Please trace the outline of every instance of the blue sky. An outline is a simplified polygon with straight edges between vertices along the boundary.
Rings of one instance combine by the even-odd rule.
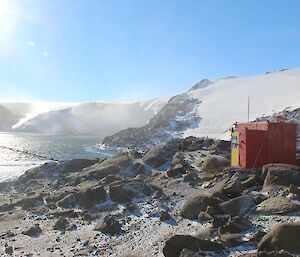
[[[37,100],[67,102],[77,102],[97,100],[132,99],[146,99],[155,97],[172,95],[186,90],[204,78],[213,79],[229,75],[244,76],[253,75],[284,68],[298,67],[300,58],[300,1],[254,0],[249,1],[239,0],[205,0],[177,0],[58,0],[0,0],[0,100]]]

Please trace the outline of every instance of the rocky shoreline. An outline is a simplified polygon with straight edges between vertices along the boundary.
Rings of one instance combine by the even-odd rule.
[[[300,167],[282,164],[268,164],[261,169],[242,170],[229,167],[230,146],[228,142],[203,138],[190,137],[185,139],[174,139],[165,144],[154,146],[144,153],[133,151],[120,153],[106,160],[92,159],[77,159],[66,161],[53,161],[28,171],[16,180],[0,183],[0,256],[78,256],[155,257],[245,256],[297,256],[300,252]]]

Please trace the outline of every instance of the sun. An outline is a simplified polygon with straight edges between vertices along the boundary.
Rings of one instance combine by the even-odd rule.
[[[16,42],[17,36],[18,26],[18,22],[19,18],[18,13],[20,13],[20,8],[12,4],[12,1],[4,0],[0,0],[0,56],[7,55],[8,55],[13,52],[13,48]]]
[[[0,0],[0,16],[4,15],[5,14],[9,14],[10,10],[11,9],[9,4],[8,4],[7,0]]]

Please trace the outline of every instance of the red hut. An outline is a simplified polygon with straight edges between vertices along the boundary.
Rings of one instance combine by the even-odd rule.
[[[243,168],[257,168],[269,163],[279,163],[296,164],[296,155],[297,133],[297,125],[295,124],[280,122],[259,122],[237,123],[234,126],[232,130],[232,143],[231,141],[232,149],[231,160],[232,166],[239,166]]]

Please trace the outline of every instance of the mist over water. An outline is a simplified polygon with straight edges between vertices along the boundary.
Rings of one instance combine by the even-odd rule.
[[[83,136],[61,136],[43,135],[20,133],[0,133],[0,181],[19,176],[29,169],[52,159],[59,160],[64,160],[76,158],[106,158],[114,153],[102,151],[96,146],[101,143],[101,138],[97,137]],[[38,156],[47,157],[44,159]]]

